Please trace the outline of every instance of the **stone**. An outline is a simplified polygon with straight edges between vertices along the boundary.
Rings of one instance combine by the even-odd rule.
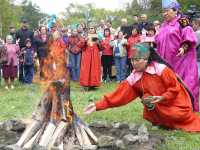
[[[38,145],[34,145],[32,149],[33,150],[48,150],[48,149],[42,146]]]
[[[109,147],[114,145],[115,138],[111,136],[101,136],[98,140],[98,146],[101,147]]]
[[[13,131],[22,132],[25,128],[26,127],[25,123],[23,123],[19,121],[14,120],[10,120],[3,123],[3,128],[8,131]]]
[[[146,126],[143,124],[138,128],[138,130],[139,142],[142,143],[148,142],[149,140],[149,133]]]
[[[115,123],[114,125],[113,123],[113,128],[118,129],[128,129],[129,127],[129,125],[125,123]]]
[[[132,145],[136,143],[138,141],[139,137],[140,136],[135,136],[131,134],[127,134],[129,135],[125,135],[123,138],[124,143],[127,145]]]
[[[4,125],[4,123],[2,122],[0,122],[0,129],[3,129]]]
[[[4,150],[24,150],[24,149],[16,145],[9,145],[5,147],[4,146]]]
[[[99,121],[98,122],[94,122],[89,125],[90,127],[99,128],[104,128],[111,129],[112,128],[112,124],[110,123]]]
[[[136,124],[135,123],[131,123],[130,125],[129,123],[129,130],[132,131],[136,130]]]
[[[81,148],[84,150],[96,150],[97,149],[97,145],[85,145]]]
[[[86,145],[82,146],[78,145],[74,145],[70,150],[96,150],[97,149],[97,145]]]
[[[126,147],[123,141],[121,140],[116,140],[115,145],[119,150],[126,150]]]

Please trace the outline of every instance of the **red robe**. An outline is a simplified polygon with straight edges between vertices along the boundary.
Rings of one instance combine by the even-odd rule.
[[[191,99],[188,93],[184,87],[183,84],[178,81],[176,75],[172,70],[165,66],[160,72],[152,72],[152,68],[148,71],[144,72],[138,76],[134,72],[123,82],[119,86],[115,92],[106,96],[100,101],[96,102],[96,106],[97,110],[102,110],[108,108],[121,106],[127,104],[138,97],[157,96],[164,96],[164,100],[159,102],[155,104],[155,108],[152,110],[148,110],[144,104],[144,109],[143,118],[151,122],[155,125],[158,125],[174,129],[181,129],[187,131],[196,132],[200,132],[200,118],[197,114],[192,111],[192,106]]]
[[[101,80],[101,62],[100,58],[99,49],[96,43],[93,43],[93,45],[88,45],[82,52],[81,64],[80,75],[80,84],[81,86],[94,87],[100,86]]]

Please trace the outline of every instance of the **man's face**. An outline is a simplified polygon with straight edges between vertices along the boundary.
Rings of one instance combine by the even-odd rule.
[[[22,28],[27,29],[28,27],[28,23],[26,22],[22,22]]]
[[[15,33],[15,31],[16,31],[14,27],[13,27],[11,28],[10,29],[10,33]]]
[[[147,20],[147,16],[148,15],[145,14],[141,15],[141,20],[142,22],[146,22]]]

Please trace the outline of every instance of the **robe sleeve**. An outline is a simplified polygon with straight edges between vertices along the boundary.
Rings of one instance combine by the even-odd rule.
[[[183,43],[189,44],[190,49],[191,47],[195,47],[197,42],[197,39],[195,34],[191,26],[187,26],[183,28],[181,32],[182,38],[182,40],[181,45],[185,44]]]
[[[166,87],[166,93],[165,91],[162,95],[164,98],[164,100],[159,103],[162,103],[166,104],[168,103],[172,100],[175,99],[181,89],[179,81],[178,81],[176,76],[174,72],[170,69],[167,66],[163,71],[161,75],[161,77]]]
[[[127,104],[133,100],[138,97],[139,94],[138,94],[128,82],[128,80],[127,82],[126,80],[122,82],[114,92],[105,96],[104,97],[104,98],[99,101],[96,102],[96,107],[97,111],[106,109],[108,108],[117,107]]]

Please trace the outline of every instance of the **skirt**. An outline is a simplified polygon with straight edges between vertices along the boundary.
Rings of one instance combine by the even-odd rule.
[[[17,76],[17,66],[5,65],[4,64],[2,70],[3,68],[3,78],[5,79],[12,78],[16,78]]]

